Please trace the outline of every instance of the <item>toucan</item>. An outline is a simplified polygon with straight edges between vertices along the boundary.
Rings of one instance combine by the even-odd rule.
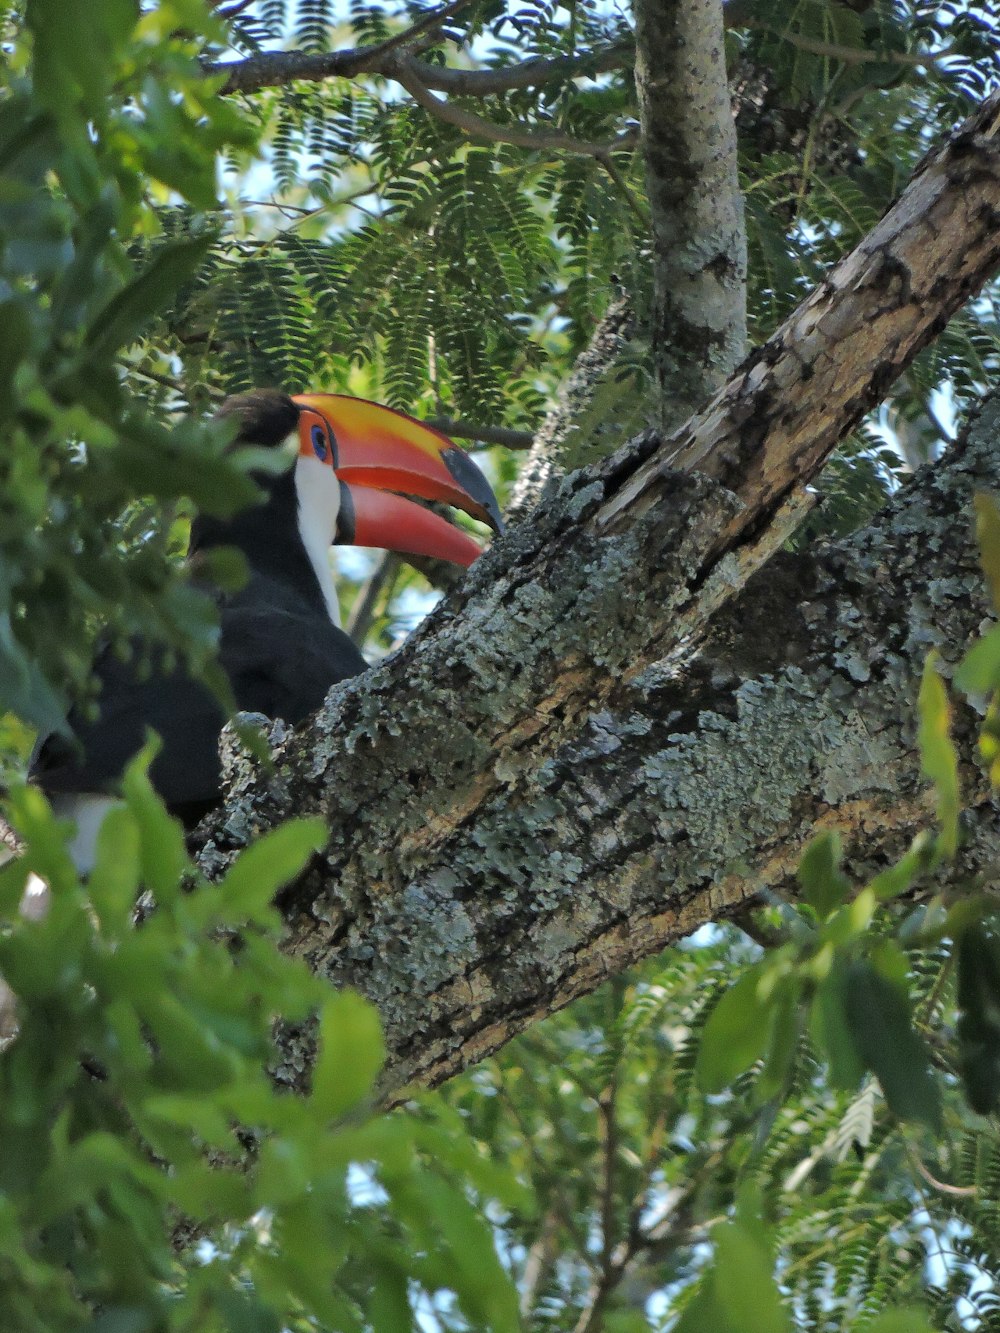
[[[275,475],[257,475],[263,500],[225,521],[199,515],[192,524],[189,561],[213,546],[238,547],[250,574],[241,590],[220,597],[220,659],[238,709],[297,724],[320,706],[332,684],[366,670],[365,658],[340,626],[338,598],[328,559],[331,543],[372,546],[469,565],[481,552],[475,539],[411,497],[454,505],[500,532],[502,525],[496,498],[482,473],[466,453],[440,432],[409,416],[369,401],[328,393],[289,394],[258,389],[226,399],[218,415],[235,420],[237,443],[294,450],[294,466]],[[226,719],[215,694],[181,668],[155,669],[145,677],[106,648],[94,664],[99,687],[97,720],[87,720],[79,708],[70,712],[67,734],[55,733],[36,744],[29,775],[50,796],[58,813],[76,820],[78,830],[73,852],[81,869],[87,869],[99,823],[126,762],[140,749],[151,727],[163,742],[151,768],[151,780],[170,810],[190,826],[220,800],[219,733]]]

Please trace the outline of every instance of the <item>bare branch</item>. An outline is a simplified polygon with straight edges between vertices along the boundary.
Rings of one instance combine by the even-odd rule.
[[[924,1164],[913,1145],[907,1141],[906,1146],[908,1155],[912,1164],[923,1179],[936,1191],[947,1196],[956,1197],[977,1198],[980,1192],[976,1186],[957,1186],[937,1180]]]
[[[630,45],[617,45],[581,55],[532,60],[495,69],[477,69],[467,70],[416,62],[419,75],[426,85],[437,90],[465,96],[482,97],[539,86],[558,79],[593,78],[601,74],[629,68],[634,61],[634,48]]]
[[[537,502],[549,479],[579,463],[574,457],[574,446],[580,433],[578,423],[592,406],[616,359],[633,336],[636,320],[630,300],[621,292],[613,299],[593,332],[588,346],[578,358],[571,373],[562,386],[556,400],[536,434],[526,463],[520,470],[507,511],[508,522],[523,518]],[[606,438],[618,445],[622,437],[613,413],[602,410],[600,428],[607,431]]]
[[[600,142],[590,142],[579,140],[558,130],[521,129],[516,126],[497,124],[450,102],[437,97],[420,79],[412,60],[397,57],[383,71],[402,86],[420,106],[442,121],[452,124],[470,137],[493,143],[507,143],[541,152],[567,152],[605,160],[612,152],[630,149],[637,143],[637,132],[627,131],[613,139]]]
[[[579,56],[538,59],[496,69],[458,69],[436,65],[410,57],[410,64],[425,87],[463,96],[484,97],[536,86],[558,79],[592,77],[630,66],[634,57],[630,46],[618,45]],[[204,65],[206,74],[226,76],[222,93],[252,92],[297,81],[321,81],[336,77],[355,77],[363,73],[384,74],[383,61],[395,48],[387,44],[319,53],[293,52],[270,52],[238,61],[218,62]]]
[[[435,33],[449,18],[453,17],[470,4],[472,0],[452,0],[438,9],[427,13],[409,27],[371,48],[372,57],[377,58],[401,47],[410,46],[420,37]]]
[[[517,430],[513,428],[470,422],[464,419],[456,419],[439,417],[428,419],[428,423],[444,433],[459,439],[467,439],[517,450],[525,450],[531,447],[534,437],[533,432]]]
[[[401,557],[390,551],[385,551],[374,570],[357,595],[347,621],[346,630],[357,645],[362,645],[374,618],[376,607],[381,596],[387,585],[391,588],[398,574],[401,564]]]
[[[907,52],[854,47],[810,37],[806,34],[776,27],[746,15],[733,22],[727,22],[727,27],[740,28],[768,33],[798,49],[820,56],[830,58],[849,65],[877,64],[932,68],[952,53],[950,48],[944,48],[938,51]]]

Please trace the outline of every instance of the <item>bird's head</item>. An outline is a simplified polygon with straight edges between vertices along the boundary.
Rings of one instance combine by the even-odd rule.
[[[323,509],[334,543],[379,547],[403,554],[430,556],[468,566],[482,551],[473,537],[408,496],[452,505],[502,532],[502,523],[496,499],[484,475],[463,449],[431,426],[374,402],[333,394],[311,393],[289,396],[275,391],[261,390],[228,398],[219,414],[237,419],[240,442],[276,447],[290,441],[296,451],[295,473],[300,509]]]

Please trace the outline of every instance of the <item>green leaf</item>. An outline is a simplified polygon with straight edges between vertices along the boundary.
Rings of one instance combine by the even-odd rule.
[[[162,243],[146,267],[111,299],[96,316],[87,331],[86,344],[91,359],[105,358],[118,349],[129,346],[139,335],[160,308],[175,297],[178,290],[196,271],[205,258],[214,238],[210,233]]]
[[[13,381],[16,370],[22,361],[31,351],[31,326],[26,307],[23,301],[10,298],[0,302],[0,420],[8,416],[15,402]]]
[[[269,832],[243,851],[218,887],[217,905],[211,916],[216,923],[236,925],[256,918],[270,908],[276,893],[298,875],[312,854],[322,849],[328,839],[328,831],[322,819],[315,817],[290,821]]]
[[[980,561],[990,587],[994,609],[1000,612],[1000,511],[992,497],[984,493],[979,493],[974,497],[977,537],[980,549]]]
[[[869,962],[861,960],[850,965],[845,973],[844,1011],[857,1051],[864,1063],[877,1077],[892,1111],[903,1120],[922,1121],[935,1130],[940,1125],[940,1092],[932,1074],[929,1053],[923,1040],[913,1028],[908,997],[904,989],[881,974]]]
[[[831,1081],[835,1087],[851,1090],[857,1087],[864,1073],[865,1065],[853,1036],[847,1010],[846,991],[847,981],[845,965],[840,960],[835,960],[827,975],[818,985],[814,998],[811,1016],[811,1028],[814,1039],[829,1063]]]
[[[330,998],[324,1006],[319,1023],[318,1056],[313,1070],[311,1104],[325,1123],[335,1120],[369,1096],[386,1056],[379,1017],[375,1008],[355,992],[345,991]]]
[[[687,1305],[674,1329],[675,1333],[791,1333],[790,1317],[782,1305],[774,1276],[773,1248],[766,1226],[757,1218],[741,1213],[737,1219],[716,1227],[711,1234],[715,1250],[712,1264],[693,1300]]]
[[[143,749],[127,766],[122,783],[125,798],[140,834],[141,858],[143,880],[162,903],[170,902],[179,892],[182,877],[189,865],[182,826],[170,816],[150,783],[148,769],[159,748],[159,741],[151,736]]]
[[[777,986],[770,1031],[770,1041],[763,1067],[754,1087],[754,1102],[760,1106],[785,1092],[797,1051],[801,1027],[799,1005],[801,985],[797,977],[788,976]]]
[[[1000,1104],[1000,939],[995,932],[995,923],[973,922],[962,933],[958,946],[958,986],[959,1018],[957,1026],[960,1070],[970,1106],[980,1115],[992,1114]]]
[[[797,876],[804,895],[821,920],[826,919],[846,898],[851,886],[849,879],[840,871],[841,847],[839,834],[835,831],[827,831],[815,838],[806,849],[799,864]]]
[[[940,849],[945,856],[953,856],[957,848],[960,806],[960,797],[957,754],[950,733],[950,712],[946,690],[930,655],[925,665],[919,697],[920,720],[918,734],[923,773],[935,784],[937,799],[937,817],[941,825],[939,840]]]
[[[932,867],[934,858],[933,838],[928,831],[922,831],[914,839],[910,849],[895,865],[889,867],[874,878],[868,887],[880,903],[888,901],[909,891],[919,877]]]
[[[765,961],[750,967],[731,988],[723,994],[715,1006],[705,1026],[700,1042],[696,1066],[696,1076],[699,1088],[708,1093],[719,1093],[765,1053],[769,1036],[772,1010],[771,999],[762,995],[762,980],[766,975],[769,964]]]
[[[968,650],[955,672],[954,680],[957,687],[967,694],[986,694],[1000,685],[1000,625],[995,625]]]
[[[762,1222],[744,1215],[738,1221],[724,1225],[713,1232],[716,1253],[714,1275],[716,1298],[728,1318],[731,1328],[746,1333],[790,1333],[791,1325],[787,1311],[782,1306],[774,1276],[774,1260],[766,1227]]]
[[[30,0],[25,18],[35,37],[36,91],[42,101],[66,118],[78,113],[75,105],[78,100],[84,108],[97,112],[110,80],[112,63],[135,24],[138,15],[132,0],[89,0],[85,22],[80,22],[80,14],[70,6],[54,4],[47,0]]]
[[[88,878],[88,891],[105,933],[120,933],[128,927],[136,901],[140,879],[141,858],[139,830],[133,815],[125,808],[118,806],[108,811],[98,832],[94,865]]]
[[[934,1327],[923,1312],[915,1308],[887,1311],[866,1324],[866,1333],[935,1333]]]

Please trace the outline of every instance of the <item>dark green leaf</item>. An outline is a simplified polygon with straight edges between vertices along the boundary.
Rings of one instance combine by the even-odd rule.
[[[925,665],[919,699],[919,739],[923,771],[935,785],[937,797],[937,816],[941,825],[940,846],[945,856],[952,856],[957,848],[960,801],[957,754],[950,733],[950,713],[946,689],[930,657]]]
[[[696,1069],[698,1084],[704,1092],[719,1093],[764,1054],[767,1046],[773,1009],[770,996],[764,994],[762,985],[767,975],[767,964],[761,963],[748,969],[730,989],[723,994],[713,1009],[703,1032],[699,1049]]]
[[[857,1050],[863,1062],[878,1078],[890,1107],[902,1120],[921,1120],[935,1130],[940,1124],[940,1094],[932,1073],[927,1046],[913,1028],[908,997],[904,989],[885,977],[866,961],[857,961],[849,966],[845,974],[844,1011]]]
[[[130,345],[164,304],[174,298],[181,285],[192,276],[204,259],[213,240],[211,235],[205,234],[163,243],[156,251],[146,267],[111,299],[98,313],[87,331],[86,340],[89,357],[93,359],[103,358],[120,348]]]

